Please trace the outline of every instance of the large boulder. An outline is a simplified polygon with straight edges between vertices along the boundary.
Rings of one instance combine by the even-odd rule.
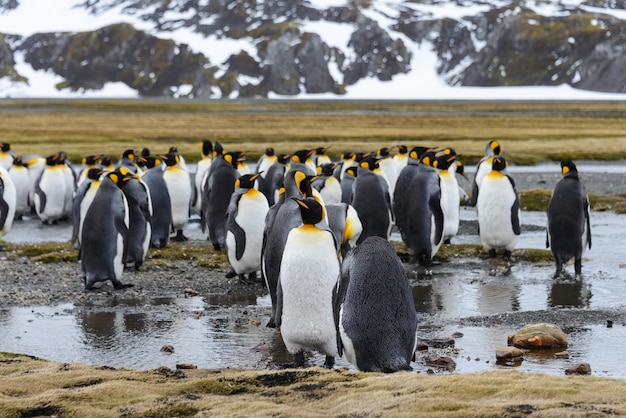
[[[512,345],[519,348],[546,348],[567,347],[568,341],[567,337],[563,331],[553,324],[547,323],[528,324],[508,337],[508,345]]]

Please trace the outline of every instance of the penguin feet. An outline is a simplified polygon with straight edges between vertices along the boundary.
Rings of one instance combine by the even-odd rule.
[[[293,355],[294,365],[295,368],[299,368],[304,367],[305,360],[304,357],[304,352],[301,351],[301,352],[296,353]],[[334,359],[333,357],[333,361],[334,363]]]
[[[495,249],[490,249],[488,253],[486,254],[481,255],[480,258],[484,260],[498,257]]]
[[[444,240],[443,244],[448,245],[452,244],[451,243],[451,240],[449,239],[445,239],[447,240]]]
[[[240,282],[245,285],[248,286],[252,285],[256,283],[256,281],[255,279],[250,277],[248,278],[245,277],[245,274],[240,274],[239,277]]]
[[[183,242],[188,241],[188,237],[185,236],[182,229],[181,230],[177,230],[176,235],[171,239],[174,241],[179,242]]]
[[[334,356],[332,356],[326,355],[325,361],[324,363],[324,367],[328,369],[332,369],[333,368],[335,363],[335,359]]]
[[[512,255],[512,252],[507,250],[505,250],[502,256],[502,259],[505,260],[510,260]]]
[[[226,278],[230,278],[229,279],[237,276],[237,273],[231,268],[225,275]]]
[[[216,251],[220,251],[221,249],[221,248],[220,244],[213,244],[213,249]]]
[[[270,318],[270,319],[266,325],[266,327],[271,328],[276,328],[276,324],[274,318]]]

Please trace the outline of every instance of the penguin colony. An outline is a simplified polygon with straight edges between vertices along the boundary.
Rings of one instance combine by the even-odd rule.
[[[176,146],[164,153],[151,156],[149,149],[123,151],[115,165],[110,156],[90,155],[83,158],[81,170],[74,170],[64,151],[48,156],[16,156],[9,143],[0,143],[0,237],[10,231],[13,221],[36,215],[45,225],[71,218],[73,226],[71,241],[79,252],[80,268],[86,290],[108,279],[117,290],[133,285],[121,282],[124,268],[141,269],[149,247],[163,248],[172,240],[186,241],[183,231],[192,214],[199,215],[201,227],[215,250],[225,251],[232,268],[226,277],[238,277],[243,284],[263,283],[271,294],[272,308],[268,327],[278,327],[296,366],[304,366],[306,352],[318,351],[326,355],[325,367],[333,367],[336,355],[342,355],[360,370],[390,372],[410,370],[416,341],[417,318],[411,290],[401,262],[389,241],[392,227],[396,227],[411,254],[410,262],[430,267],[439,248],[457,235],[462,192],[457,182],[457,174],[466,177],[459,155],[452,148],[398,147],[395,156],[389,147],[370,152],[342,153],[340,161],[331,161],[325,147],[279,155],[269,146],[252,171],[242,151],[226,151],[218,141],[203,140],[200,146],[201,157],[193,180]],[[468,204],[476,208],[480,240],[486,251],[484,258],[502,257],[508,260],[520,237],[520,212],[518,194],[497,140],[488,142],[475,174]],[[582,255],[592,245],[588,198],[573,161],[561,162],[563,178],[555,187],[549,204],[546,244],[556,259],[556,275],[563,274],[565,264],[574,258],[575,274],[580,275]]]

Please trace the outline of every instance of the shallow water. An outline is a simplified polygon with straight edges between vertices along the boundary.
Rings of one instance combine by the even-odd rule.
[[[76,361],[94,365],[143,369],[164,366],[175,368],[176,364],[189,363],[202,367],[267,368],[291,362],[278,331],[264,327],[270,312],[269,296],[247,295],[156,299],[149,301],[117,298],[113,305],[79,307],[71,305],[0,309],[0,351],[19,352],[63,362]],[[593,212],[592,217],[593,248],[583,260],[583,279],[553,279],[553,263],[527,264],[518,263],[501,270],[473,259],[463,264],[435,266],[431,271],[409,272],[420,323],[418,338],[445,338],[458,331],[464,335],[455,339],[455,350],[443,349],[419,354],[412,366],[422,373],[433,368],[425,363],[425,357],[443,355],[451,356],[457,363],[455,372],[464,373],[512,367],[495,363],[495,351],[519,327],[476,321],[464,326],[463,318],[481,318],[496,314],[566,310],[574,315],[581,310],[623,309],[626,292],[623,263],[626,245],[621,232],[626,230],[626,216],[605,212]],[[567,367],[580,362],[590,362],[594,375],[626,379],[626,364],[615,360],[619,341],[626,341],[626,318],[620,317],[608,328],[605,319],[574,327],[561,323],[569,338],[569,359],[554,359],[552,350],[527,353],[523,362],[513,367],[523,371],[562,375]],[[47,227],[32,219],[17,223],[5,239],[10,242],[65,241],[71,236],[69,222]],[[545,248],[545,212],[523,212],[521,218],[524,228],[518,248]],[[197,222],[192,222],[185,231],[190,238],[204,239]],[[477,235],[465,235],[454,238],[454,243],[480,243]],[[477,217],[472,209],[462,208],[461,219],[470,222]],[[324,360],[321,355],[312,355],[307,364],[322,365]],[[337,359],[336,367],[354,368],[343,359]],[[171,354],[159,351],[166,343],[175,347]]]

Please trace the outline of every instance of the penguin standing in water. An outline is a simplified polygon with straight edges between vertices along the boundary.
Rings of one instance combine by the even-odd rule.
[[[442,196],[442,203],[445,204],[444,215],[443,239],[445,244],[450,244],[450,239],[457,235],[460,221],[460,197],[459,186],[455,176],[456,170],[458,166],[456,161],[457,155],[452,150],[452,153],[448,153],[437,158],[434,163],[435,167],[438,171]]]
[[[28,215],[30,212],[29,197],[29,171],[27,167],[24,163],[22,157],[15,157],[12,165],[8,172],[9,175],[14,184],[16,191],[16,196],[15,219],[21,220],[24,215]]]
[[[416,343],[417,317],[412,292],[403,266],[392,245],[383,238],[373,236],[368,238],[350,253],[343,264],[337,299],[335,303],[335,311],[338,311],[339,347],[339,354],[345,353],[346,359],[361,371],[383,372],[389,373],[401,370],[412,370],[410,363],[413,357]]]
[[[129,225],[127,241],[127,249],[124,264],[134,263],[134,269],[139,270],[144,261],[150,245],[152,228],[152,204],[148,186],[143,182],[141,177],[137,174],[131,175],[125,174],[122,190],[128,202],[129,214]]]
[[[203,187],[201,218],[201,228],[204,233],[208,228],[208,237],[213,245],[214,250],[218,251],[226,246],[226,216],[231,197],[235,189],[235,182],[240,176],[236,168],[241,154],[240,152],[229,152],[218,156],[214,160],[209,171]]]
[[[265,219],[269,209],[269,205],[265,196],[255,188],[255,181],[259,178],[260,174],[248,175],[240,176],[236,183],[227,212],[226,231],[226,250],[229,261],[234,271],[243,283],[249,284],[257,282],[256,272],[261,270],[261,257]],[[248,280],[244,277],[248,273]]]
[[[372,158],[369,158],[362,161],[360,166],[357,171],[357,176],[353,188],[352,205],[356,211],[361,222],[363,230],[357,242],[357,245],[370,236],[378,236],[388,239],[390,235],[393,219],[388,183],[385,178],[375,172],[378,161]]]
[[[172,225],[172,231],[176,232],[175,240],[180,242],[188,240],[182,232],[189,220],[189,210],[192,192],[192,188],[189,175],[186,167],[177,153],[171,152],[160,156],[165,161],[166,167],[163,173],[163,180],[165,181],[170,201]]]
[[[72,211],[72,223],[73,227],[72,232],[71,242],[76,249],[80,250],[80,241],[82,234],[82,229],[84,220],[86,213],[94,199],[98,189],[101,184],[101,177],[104,173],[102,169],[96,168],[91,168],[87,171],[84,182],[78,187],[73,200]],[[80,260],[80,251],[78,257]]]
[[[150,245],[156,248],[164,248],[169,243],[172,220],[172,215],[171,202],[166,182],[165,183],[164,176],[163,163],[148,170],[142,177],[143,182],[147,185],[150,193],[150,199],[152,203],[152,211],[151,234]]]
[[[121,188],[123,181],[123,175],[119,172],[114,172],[106,175],[85,215],[81,236],[81,268],[86,290],[92,289],[95,283],[110,280],[116,289],[120,289],[133,286],[130,284],[123,284],[120,280],[123,273],[126,244],[129,222],[128,204]]]
[[[501,156],[497,155],[493,157],[492,171],[485,175],[482,181],[476,205],[480,238],[483,245],[488,252],[487,258],[496,258],[498,250],[504,250],[503,259],[509,259],[512,251],[517,244],[521,232],[519,217],[520,210],[518,197],[513,178],[502,172],[506,167],[506,160]]]
[[[54,154],[46,158],[46,165],[35,184],[34,193],[34,204],[37,216],[45,224],[52,224],[63,218],[64,214],[66,193],[66,181],[65,174],[62,168],[59,164],[59,154]]]
[[[5,235],[10,231],[15,217],[16,199],[17,198],[15,186],[7,171],[4,167],[0,166],[0,237]]]
[[[470,206],[476,206],[481,184],[485,175],[492,171],[493,157],[499,155],[501,151],[500,145],[497,141],[493,140],[487,143],[484,156],[479,162],[477,166],[473,181],[470,202]]]
[[[201,151],[201,160],[197,163],[195,176],[194,179],[194,188],[191,206],[194,211],[199,214],[201,210],[202,188],[203,181],[205,180],[205,176],[209,169],[213,160],[213,146],[210,140],[204,139],[200,145]]]
[[[560,166],[563,177],[555,186],[548,207],[547,234],[546,247],[550,247],[556,262],[556,277],[563,272],[563,267],[570,259],[574,258],[575,268],[575,274],[580,276],[582,268],[581,264],[583,255],[587,247],[591,249],[591,240],[590,211],[589,202],[585,188],[579,177],[576,165],[571,161],[563,161]]]
[[[338,351],[336,326],[333,308],[340,271],[340,263],[337,256],[335,238],[330,231],[317,228],[315,225],[322,221],[324,214],[323,206],[313,198],[300,199],[294,198],[300,208],[302,225],[289,231],[280,268],[280,278],[277,291],[278,301],[276,320],[287,350],[293,355],[295,368],[304,366],[304,352],[314,350],[326,354],[325,367],[332,368]]]

